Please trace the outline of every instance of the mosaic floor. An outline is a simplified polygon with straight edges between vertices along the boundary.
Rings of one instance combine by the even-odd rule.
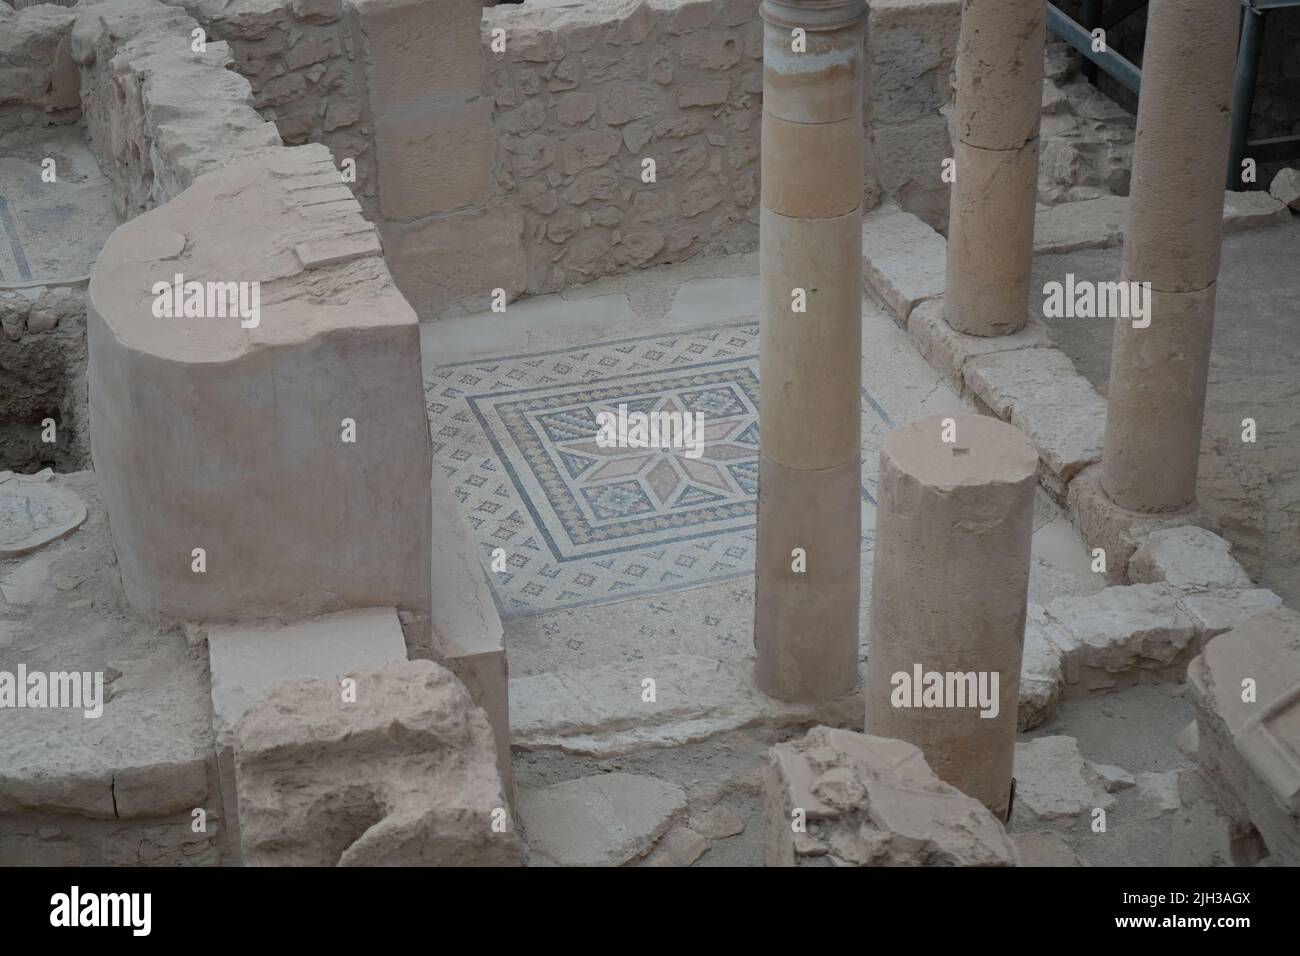
[[[758,455],[757,321],[699,330],[645,336],[561,350],[449,364],[434,369],[425,381],[435,460],[445,467],[487,571],[496,548],[504,549],[507,571],[487,574],[503,618],[596,604],[752,576]],[[597,414],[617,411],[622,405],[630,412],[699,412],[704,425],[704,449],[600,447]],[[864,498],[874,502],[878,444],[892,423],[884,408],[864,389]]]

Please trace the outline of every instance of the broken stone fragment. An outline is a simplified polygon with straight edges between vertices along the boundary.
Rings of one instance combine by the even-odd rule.
[[[1231,546],[1225,539],[1196,525],[1154,531],[1145,538],[1129,561],[1129,577],[1132,583],[1167,583],[1178,588],[1222,588],[1241,589],[1250,587],[1251,583],[1248,573],[1230,555]]]
[[[1018,861],[1015,848],[1000,822],[979,802],[937,778],[917,747],[907,742],[818,726],[801,739],[776,745],[769,752],[764,811],[764,863],[769,866],[829,865],[874,866],[1014,866]]]
[[[1093,767],[1079,752],[1077,739],[1065,736],[1046,736],[1017,744],[1015,769],[1016,787],[1013,821],[1018,826],[1046,826],[1054,828],[1070,828],[1081,815],[1111,806],[1116,799],[1108,793],[1102,778]]]
[[[1123,587],[1111,587],[1092,595],[1059,597],[1046,606],[1047,617],[1059,626],[1053,633],[1061,643],[1068,687],[1092,691],[1128,685],[1144,679],[1174,679],[1181,676],[1184,665],[1195,652],[1196,624],[1178,605],[1179,591],[1165,584],[1142,584]]]
[[[278,682],[242,716],[235,730],[235,774],[244,865],[366,865],[457,866],[518,865],[521,843],[509,815],[496,764],[495,745],[489,721],[450,671],[430,661],[396,662],[355,674],[355,700],[348,699],[335,678]]]
[[[1280,171],[1274,178],[1270,186],[1269,193],[1275,199],[1288,205],[1291,209],[1300,211],[1300,169],[1288,168]]]
[[[619,772],[577,778],[537,790],[519,792],[519,812],[534,865],[622,866],[646,855],[686,806],[685,793],[679,786],[652,776]],[[686,856],[688,840],[678,837],[683,845],[676,848]]]

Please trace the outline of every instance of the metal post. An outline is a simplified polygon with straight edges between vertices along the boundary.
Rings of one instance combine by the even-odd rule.
[[[1102,26],[1102,16],[1103,0],[1082,0],[1081,11],[1081,25],[1090,34],[1095,29]],[[1098,65],[1089,60],[1085,60],[1083,67],[1083,74],[1088,81],[1095,86],[1099,78],[1099,69]]]
[[[1259,184],[1242,183],[1242,163],[1247,157],[1249,132],[1264,32],[1265,11],[1256,8],[1253,0],[1244,0],[1241,38],[1235,70],[1229,165],[1227,176],[1227,190],[1238,190],[1263,187]]]

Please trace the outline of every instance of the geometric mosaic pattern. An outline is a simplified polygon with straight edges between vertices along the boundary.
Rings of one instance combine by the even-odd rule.
[[[444,466],[478,549],[502,616],[508,617],[690,587],[752,574],[758,455],[757,323],[752,321],[725,327],[640,337],[567,350],[456,363],[433,369],[425,384],[436,461]],[[620,405],[630,412],[698,412],[705,428],[702,454],[683,448],[604,448],[596,443],[598,413],[617,413]],[[506,573],[489,571],[494,548],[506,551]],[[868,395],[868,405],[884,413]]]

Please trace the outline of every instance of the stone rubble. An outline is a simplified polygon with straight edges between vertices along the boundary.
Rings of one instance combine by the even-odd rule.
[[[864,866],[1015,866],[1019,861],[1015,846],[998,820],[980,803],[938,779],[926,763],[919,749],[906,742],[818,726],[801,739],[777,745],[770,750],[765,789],[764,824],[764,863],[769,866],[835,865]],[[794,811],[803,811],[807,831],[791,829],[801,816]]]
[[[1300,211],[1300,169],[1294,168],[1286,168],[1276,174],[1269,187],[1269,194],[1275,199],[1285,204],[1295,211]]]
[[[355,674],[355,701],[344,701],[338,679],[280,681],[243,714],[235,730],[234,756],[244,865],[415,865],[518,865],[521,843],[510,817],[497,768],[494,735],[483,711],[474,706],[466,689],[448,670],[430,661],[395,662]]]

